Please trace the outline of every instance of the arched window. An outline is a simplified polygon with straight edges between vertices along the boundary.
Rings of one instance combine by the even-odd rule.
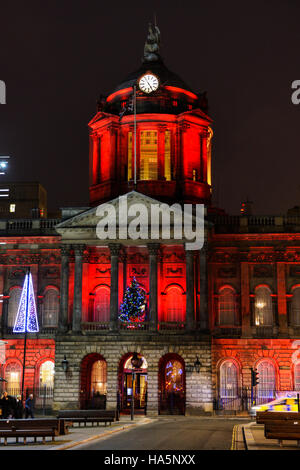
[[[185,296],[183,296],[182,290],[177,286],[173,286],[168,288],[165,299],[165,316],[164,321],[171,322],[176,322],[185,321]]]
[[[58,325],[59,302],[59,294],[57,289],[53,288],[46,289],[46,292],[44,298],[42,313],[43,312],[42,318],[42,322],[43,326],[50,326],[54,327]]]
[[[223,362],[220,368],[220,398],[234,398],[238,396],[238,372],[237,367],[233,361],[228,360],[228,361]]]
[[[5,371],[5,380],[7,380],[6,387],[8,394],[15,396],[19,394],[21,386],[20,387],[21,381],[21,367],[19,363],[15,362],[10,362],[12,363],[7,364]]]
[[[165,154],[164,165],[164,170],[166,182],[171,180],[171,132],[168,130],[166,130],[165,135],[165,146],[164,150]]]
[[[15,287],[10,290],[10,294],[8,306],[8,310],[7,327],[14,327],[15,322],[18,310],[21,294],[22,290],[21,287]]]
[[[40,368],[40,374],[39,381],[40,387],[54,388],[54,362],[52,361],[46,361],[44,362],[43,362]]]
[[[101,286],[96,289],[94,300],[93,311],[93,317],[92,321],[97,322],[108,322],[110,318],[110,291],[108,287],[106,286]]]
[[[107,371],[106,362],[103,360],[98,360],[93,363],[91,371],[91,396],[98,394],[102,395],[106,394],[107,378]]]
[[[219,290],[218,307],[218,315],[219,325],[236,325],[236,298],[234,289],[230,287],[224,287]]]
[[[300,326],[300,287],[297,287],[293,289],[293,293],[291,303],[291,324],[294,326]]]
[[[128,181],[132,180],[133,179],[132,162],[132,147],[133,149],[132,140],[132,132],[128,132],[128,147],[127,145],[128,154],[127,171]]]
[[[261,361],[257,367],[257,371],[259,375],[258,378],[259,382],[257,386],[257,392],[258,398],[269,399],[273,399],[275,395],[276,384],[275,373],[275,367],[271,362],[267,361]]]
[[[300,362],[296,363],[298,364],[295,364],[294,371],[294,390],[296,391],[300,391]]]
[[[273,326],[273,308],[272,303],[271,290],[266,286],[258,286],[255,291],[255,302],[254,306],[255,326]]]
[[[140,131],[140,180],[158,180],[158,154],[157,131],[155,130]]]

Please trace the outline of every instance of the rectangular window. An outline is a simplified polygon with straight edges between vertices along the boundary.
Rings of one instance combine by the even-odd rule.
[[[10,204],[10,212],[13,213],[15,212],[16,206],[15,204]]]
[[[165,133],[165,152],[164,175],[166,180],[169,181],[171,180],[171,132],[167,130]]]
[[[158,152],[157,135],[157,131],[141,131],[140,138],[140,180],[157,180],[158,176]]]
[[[132,180],[133,177],[132,172],[132,132],[128,132],[128,169],[128,181]]]

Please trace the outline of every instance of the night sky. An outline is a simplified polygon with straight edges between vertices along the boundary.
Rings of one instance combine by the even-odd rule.
[[[238,213],[241,200],[247,197],[254,202],[255,212],[259,214],[285,213],[287,209],[300,204],[300,105],[296,106],[291,103],[291,83],[300,77],[300,0],[238,1],[177,1],[173,0],[147,1],[56,0],[22,1],[0,3],[0,79],[7,83],[7,105],[0,105],[0,155],[12,155],[9,177],[4,177],[10,181],[40,181],[48,191],[49,209],[73,205],[88,206],[88,122],[96,112],[96,101],[100,93],[107,94],[130,72],[139,67],[149,22],[155,11],[161,34],[161,53],[167,66],[179,75],[196,92],[207,90],[211,116],[214,120],[213,169],[214,200],[229,213]]]

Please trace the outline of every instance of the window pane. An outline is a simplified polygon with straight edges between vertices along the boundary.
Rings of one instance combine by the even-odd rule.
[[[128,132],[128,153],[127,151],[128,157],[128,180],[130,180],[133,178],[132,169],[132,132]]]
[[[300,363],[299,363],[295,365],[294,372],[294,388],[296,391],[300,391]]]
[[[14,395],[14,396],[20,393],[21,368],[21,366],[17,363],[11,363],[7,365],[5,372],[5,378],[7,381],[6,385],[6,389],[9,395]]]
[[[106,362],[102,360],[97,360],[99,361],[94,362],[91,372],[91,394],[92,396],[98,393],[102,394],[106,394],[106,384],[107,380],[106,373]]]
[[[236,321],[236,310],[235,293],[232,289],[228,288],[224,288],[219,291],[219,300],[218,304],[219,316],[219,325],[234,325]]]
[[[45,387],[53,388],[54,384],[54,363],[51,361],[46,361],[41,365],[40,370],[40,386]]]
[[[96,292],[94,304],[93,321],[96,322],[108,322],[110,319],[110,292],[108,288],[104,287],[99,287]]]
[[[273,311],[271,293],[270,289],[263,286],[256,289],[255,296],[255,326],[273,326]]]
[[[275,387],[275,370],[274,365],[267,361],[263,361],[258,364],[257,370],[259,375],[259,382],[257,386],[258,396],[260,398],[271,399],[274,397]]]
[[[10,291],[10,295],[8,309],[8,313],[7,326],[10,327],[14,327],[15,322],[19,305],[22,289],[19,287],[15,288],[14,288]]]
[[[58,291],[55,289],[48,289],[46,292],[44,299],[43,306],[43,326],[57,326],[58,322],[59,302],[59,298]]]
[[[238,376],[237,369],[234,363],[230,361],[226,361],[221,365],[220,372],[220,398],[233,398],[237,397],[238,393]]]
[[[165,133],[165,154],[164,169],[165,175],[164,175],[166,180],[169,181],[171,180],[171,137],[170,139],[171,134],[170,131],[167,130]]]
[[[184,309],[185,301],[184,303],[185,298],[182,294],[181,290],[175,287],[171,287],[173,288],[168,289],[166,299],[166,308],[165,310],[166,314],[165,321],[173,322],[184,321],[185,319],[185,307]]]
[[[140,138],[140,180],[157,180],[158,174],[158,154],[157,135],[157,131],[141,131]]]
[[[300,288],[298,287],[293,290],[293,293],[291,307],[291,321],[293,326],[300,326]]]

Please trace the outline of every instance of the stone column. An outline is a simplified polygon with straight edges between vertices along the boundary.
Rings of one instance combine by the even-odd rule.
[[[241,313],[242,331],[242,335],[247,337],[251,337],[251,318],[250,297],[249,274],[249,267],[248,262],[241,262]]]
[[[148,244],[149,260],[149,315],[150,329],[153,331],[157,331],[158,313],[157,305],[158,305],[157,297],[158,285],[157,277],[158,257],[158,253],[160,245],[156,243]]]
[[[209,328],[208,303],[208,296],[207,261],[207,244],[205,243],[203,247],[199,253],[199,266],[200,288],[200,329],[205,330]]]
[[[6,266],[3,273],[4,278],[3,287],[3,295],[2,300],[3,298],[2,311],[2,320],[1,318],[2,334],[8,333],[7,332],[7,326],[8,314],[9,294],[9,268],[10,267]]]
[[[287,333],[288,329],[287,314],[286,291],[286,281],[285,262],[277,262],[277,293],[278,315],[279,331],[279,335],[285,337]]]
[[[68,310],[69,288],[69,261],[70,245],[61,245],[61,273],[60,296],[60,301],[59,320],[58,324],[59,332],[65,332],[68,327]]]
[[[75,261],[74,287],[73,311],[72,328],[73,332],[79,333],[81,330],[82,308],[82,268],[83,254],[85,247],[84,245],[74,245]]]
[[[110,330],[116,330],[118,325],[118,318],[119,300],[118,296],[119,276],[119,256],[121,244],[109,244],[110,253],[111,257],[111,276],[110,299]]]
[[[195,326],[195,311],[194,304],[195,306],[194,297],[195,293],[194,284],[194,250],[185,250],[186,258],[186,330],[192,330]]]

